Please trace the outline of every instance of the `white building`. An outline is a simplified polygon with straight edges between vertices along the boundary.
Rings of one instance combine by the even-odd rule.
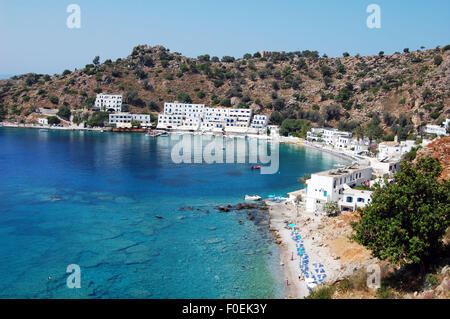
[[[306,210],[310,212],[321,211],[324,203],[332,201],[337,203],[343,196],[346,188],[344,185],[351,187],[362,185],[364,183],[369,182],[372,176],[372,169],[373,168],[356,164],[344,169],[332,169],[318,173],[312,174],[310,179],[306,181],[307,186],[306,191]]]
[[[430,134],[435,134],[438,136],[448,136],[447,130],[445,126],[443,127],[438,125],[434,125],[428,124],[425,129],[425,133]],[[447,125],[449,124],[447,122],[443,122]]]
[[[48,119],[46,118],[39,118],[38,121],[39,124],[42,125],[48,125]]]
[[[311,128],[311,130],[307,132],[307,137],[306,137],[308,141],[322,141],[322,138],[324,130],[323,128]]]
[[[385,177],[391,177],[400,170],[400,166],[401,160],[400,158],[392,158],[390,159],[382,160],[374,159],[370,159],[370,164],[374,171],[375,175]]]
[[[444,126],[447,130],[450,126],[450,119],[446,119],[443,123]]]
[[[144,114],[119,113],[114,113],[116,114],[110,114],[109,117],[109,124],[116,127],[121,128],[130,128],[131,126],[131,121],[139,121],[142,127],[147,127],[151,126],[151,122],[150,115]]]
[[[352,137],[352,132],[347,132],[341,131],[331,128],[312,128],[307,134],[307,140],[312,141],[321,141],[339,148],[346,149],[351,147]]]
[[[371,196],[373,192],[371,191],[353,189],[344,184],[344,188],[342,196],[338,203],[340,210],[345,210],[356,211],[357,208],[362,208],[371,202]]]
[[[267,116],[263,115],[254,115],[251,125],[252,128],[263,129],[267,127],[267,123],[268,121]]]
[[[174,102],[174,103],[164,103],[164,113],[158,115],[158,129],[173,129],[180,130],[220,132],[239,133],[252,133],[261,134],[267,126],[267,117],[263,115],[255,115],[252,121],[252,109],[207,108],[202,104],[189,104]]]
[[[96,107],[103,111],[112,112],[118,113],[121,112],[122,102],[122,95],[115,95],[97,94],[96,100],[95,103],[95,107]]]
[[[396,141],[391,141],[383,142],[378,144],[378,151],[377,157],[379,160],[394,159],[399,159],[404,155],[412,150],[412,148],[417,147],[415,140],[407,140],[405,141],[401,141],[400,143]]]

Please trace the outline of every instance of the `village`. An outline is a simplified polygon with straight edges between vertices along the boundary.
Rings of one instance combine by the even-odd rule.
[[[98,94],[92,111],[100,111],[108,114],[108,128],[86,127],[85,122],[77,125],[71,121],[62,124],[50,125],[48,119],[57,115],[56,110],[39,109],[37,123],[30,125],[35,128],[86,130],[100,130],[148,132],[149,136],[157,136],[156,132],[170,132],[186,134],[206,134],[230,137],[243,137],[263,139],[315,148],[346,159],[352,164],[313,174],[307,179],[303,180],[304,188],[289,194],[292,200],[301,198],[304,203],[306,211],[318,214],[336,211],[354,211],[370,203],[373,189],[376,184],[382,186],[393,178],[394,174],[400,170],[400,163],[405,155],[414,149],[428,145],[434,138],[448,135],[450,119],[446,119],[441,126],[428,124],[424,130],[425,138],[399,141],[397,136],[391,141],[377,142],[366,137],[359,138],[348,132],[332,128],[311,128],[304,139],[292,136],[280,136],[280,126],[269,124],[268,116],[261,114],[253,114],[253,110],[248,108],[235,108],[207,107],[203,104],[180,103],[176,101],[164,103],[164,112],[158,115],[157,123],[152,122],[150,114],[139,114],[122,111],[122,95]],[[15,125],[3,122],[3,126],[13,126]]]

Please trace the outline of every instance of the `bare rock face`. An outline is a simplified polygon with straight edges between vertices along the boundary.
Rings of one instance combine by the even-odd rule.
[[[239,105],[240,101],[241,100],[237,97],[232,97],[231,100],[231,104],[233,107],[237,107]]]
[[[250,105],[250,109],[255,113],[260,113],[261,111],[261,109],[262,107],[254,102]]]
[[[417,155],[415,162],[416,162],[421,158],[426,156],[430,156],[438,160],[441,164],[443,168],[443,171],[440,178],[446,179],[450,178],[450,135],[436,140],[429,144],[425,147],[418,150]]]

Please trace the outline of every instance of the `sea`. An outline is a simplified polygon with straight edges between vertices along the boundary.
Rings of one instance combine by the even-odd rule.
[[[0,298],[67,298],[71,299],[112,298],[190,299],[209,298],[284,298],[286,294],[279,252],[268,229],[255,224],[244,211],[219,212],[217,206],[232,205],[243,202],[245,195],[281,196],[304,187],[298,180],[301,176],[331,168],[346,161],[330,154],[297,145],[277,145],[280,168],[273,174],[261,174],[261,170],[253,169],[247,153],[246,163],[179,163],[173,159],[173,150],[179,141],[179,136],[148,137],[141,133],[124,133],[0,128]],[[204,136],[192,136],[203,141]]]

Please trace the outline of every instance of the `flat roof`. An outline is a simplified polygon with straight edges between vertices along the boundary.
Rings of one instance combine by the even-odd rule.
[[[352,165],[354,166],[352,166],[348,168],[337,168],[324,171],[317,173],[312,174],[312,175],[329,176],[340,176],[344,175],[360,170],[371,168],[370,166]]]

